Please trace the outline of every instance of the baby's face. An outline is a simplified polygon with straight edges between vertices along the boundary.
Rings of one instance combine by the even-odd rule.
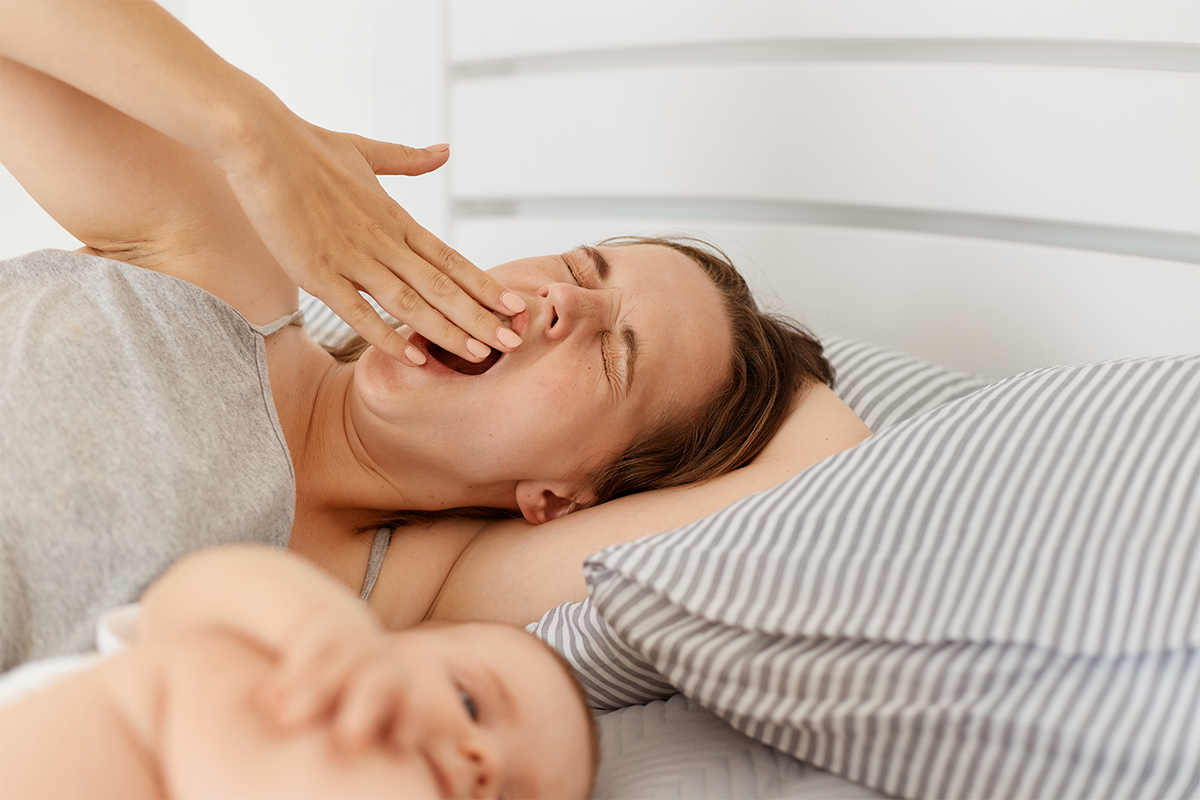
[[[440,797],[529,797],[582,798],[587,796],[593,764],[587,713],[565,670],[541,642],[518,628],[486,623],[427,624],[394,634],[393,654],[406,678],[401,719],[397,721],[396,735],[411,766],[415,782]]]

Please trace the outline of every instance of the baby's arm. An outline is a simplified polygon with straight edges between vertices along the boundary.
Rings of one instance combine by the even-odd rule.
[[[318,720],[330,720],[330,730],[343,747],[364,749],[387,737],[387,722],[393,709],[389,705],[387,667],[390,642],[377,618],[349,591],[324,572],[295,554],[255,545],[236,545],[204,551],[182,560],[144,594],[138,628],[138,642],[152,643],[182,634],[210,631],[230,633],[266,652],[274,662],[265,679],[256,686],[253,696],[257,712],[282,730],[295,731]]]
[[[362,715],[363,700],[371,695],[355,684],[352,667],[365,661],[373,667],[386,658],[387,640],[376,621],[347,590],[295,555],[249,545],[220,548],[189,556],[153,585],[144,597],[137,638],[130,650],[0,712],[0,797],[75,796],[164,796],[175,793],[214,796],[236,792],[251,796],[434,796],[429,772],[412,753],[397,753],[384,740],[379,713]],[[282,685],[291,721],[255,700],[264,685]],[[349,726],[343,714],[313,719],[345,692],[354,692]]]
[[[346,589],[309,562],[292,554],[262,546],[246,544],[215,548],[190,555],[176,564],[144,593],[138,625],[139,642],[198,629],[217,628],[230,630],[275,653],[293,644],[298,635],[318,621],[329,620],[363,635],[373,635],[380,630],[377,622]]]
[[[160,673],[139,653],[130,652],[103,662],[0,710],[0,798],[71,797],[146,797],[165,796],[153,743],[153,720],[158,717],[156,703],[162,684]]]

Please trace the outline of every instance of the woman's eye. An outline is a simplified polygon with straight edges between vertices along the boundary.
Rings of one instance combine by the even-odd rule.
[[[610,381],[614,381],[616,372],[614,365],[615,359],[611,351],[611,337],[608,332],[604,332],[601,336],[601,350],[603,366],[606,376]]]
[[[583,286],[575,266],[568,259],[564,259],[565,263],[573,281],[578,285]]]
[[[474,700],[466,691],[460,691],[460,698],[468,714],[473,721],[478,721],[478,710]]]

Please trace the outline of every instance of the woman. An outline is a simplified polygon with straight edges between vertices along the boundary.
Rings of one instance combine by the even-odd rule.
[[[297,119],[260,85],[228,66],[157,7],[86,4],[4,4],[2,156],[32,195],[87,246],[77,255],[45,252],[4,264],[3,317],[21,322],[4,354],[5,454],[4,664],[87,646],[94,616],[136,596],[173,561],[193,549],[234,540],[286,544],[355,589],[375,583],[369,602],[391,628],[429,617],[491,618],[523,623],[584,592],[580,560],[608,544],[684,524],[861,440],[868,431],[826,386],[833,379],[815,341],[758,313],[735,271],[714,253],[679,242],[623,242],[519,261],[477,275],[385,199],[370,170],[419,174],[444,162],[445,150],[411,151],[316,129]],[[295,322],[297,282],[325,297],[377,345],[341,362],[312,342]],[[439,512],[466,506],[519,512],[523,520],[445,519],[399,529],[385,555],[362,532],[403,511]],[[417,332],[409,342],[357,310],[355,286],[365,288]],[[392,250],[340,277],[329,269],[338,253],[367,253],[384,238]],[[438,254],[442,278],[419,290],[414,254]],[[466,376],[449,365],[484,362],[483,342],[503,354]],[[111,37],[123,43],[115,54],[96,44]],[[399,219],[398,235],[382,229]]]

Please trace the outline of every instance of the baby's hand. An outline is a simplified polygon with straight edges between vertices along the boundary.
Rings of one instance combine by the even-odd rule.
[[[341,717],[347,694],[354,696],[355,674],[362,663],[368,662],[385,647],[386,639],[382,627],[368,611],[360,614],[348,615],[331,611],[309,619],[290,637],[279,653],[277,663],[261,684],[254,699],[259,710],[271,722],[283,730],[294,730],[305,725]]]
[[[383,636],[379,646],[364,654],[348,672],[338,697],[331,722],[333,739],[339,748],[349,751],[358,750],[377,745],[403,748],[406,743],[399,740],[409,687],[407,682],[410,677],[392,651],[396,646],[396,635]]]

